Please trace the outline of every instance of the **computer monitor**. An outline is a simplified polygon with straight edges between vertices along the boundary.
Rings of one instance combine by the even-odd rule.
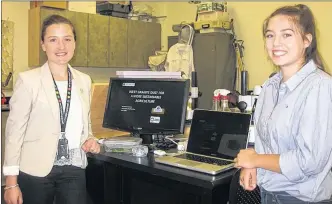
[[[151,139],[153,134],[179,134],[184,132],[187,105],[189,96],[190,81],[183,79],[144,79],[122,78],[110,78],[109,89],[106,104],[103,122],[103,127],[125,131],[141,135],[151,135]],[[152,143],[150,142],[144,142],[144,138],[143,143]]]

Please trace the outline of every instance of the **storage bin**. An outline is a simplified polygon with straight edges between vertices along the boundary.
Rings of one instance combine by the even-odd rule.
[[[216,20],[211,20],[207,21],[199,21],[194,23],[194,29],[197,30],[212,28],[222,28],[227,30],[231,30],[231,23],[230,21]]]
[[[106,139],[104,139],[102,143],[106,152],[115,152],[126,153],[130,153],[132,152],[132,148],[141,144],[142,142],[142,138],[132,137],[128,137],[123,136],[119,137],[114,137]]]
[[[117,4],[113,4],[106,2],[102,2],[104,3],[100,3],[96,4],[96,12],[102,14],[107,14],[107,13],[111,14],[115,12],[118,13],[122,13],[127,14],[127,17],[130,10],[130,6],[128,5]]]
[[[227,12],[227,6],[222,3],[218,2],[206,2],[199,4],[197,7],[197,12],[200,13],[215,11],[220,11]]]
[[[208,28],[206,29],[201,29],[200,28],[199,33],[224,33],[233,34],[232,30],[227,30],[223,28]]]

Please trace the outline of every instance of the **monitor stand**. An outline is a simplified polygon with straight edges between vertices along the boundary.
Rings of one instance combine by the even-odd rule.
[[[153,144],[153,139],[152,134],[140,134],[139,137],[142,138],[142,144],[148,144],[146,145]]]
[[[136,132],[133,132],[132,131],[131,136],[136,137],[142,138],[142,145],[144,145],[148,147],[149,149],[149,151],[151,151],[155,149],[154,145],[153,144],[153,138],[152,134],[140,134]]]

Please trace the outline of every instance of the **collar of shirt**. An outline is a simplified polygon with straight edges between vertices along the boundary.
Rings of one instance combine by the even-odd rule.
[[[312,59],[307,64],[302,67],[296,74],[286,81],[287,82],[281,83],[286,85],[288,89],[288,91],[292,91],[293,90],[310,74],[317,69],[317,67]],[[282,74],[280,70],[278,73],[273,76],[268,84],[268,85],[272,85],[277,89],[279,89],[282,79]]]

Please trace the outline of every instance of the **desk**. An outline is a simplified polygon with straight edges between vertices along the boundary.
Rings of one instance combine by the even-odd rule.
[[[87,186],[88,192],[94,204],[188,204],[220,204],[227,203],[229,194],[229,187],[234,170],[229,171],[215,176],[213,176],[183,169],[155,163],[154,160],[154,155],[150,153],[147,157],[137,158],[127,154],[102,152],[97,155],[88,154],[88,158],[89,164],[86,170],[87,180]]]

